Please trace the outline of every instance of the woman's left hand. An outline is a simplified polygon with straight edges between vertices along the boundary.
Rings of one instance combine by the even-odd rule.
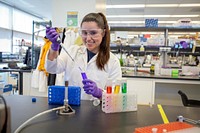
[[[97,98],[101,98],[102,96],[102,90],[98,88],[95,82],[89,79],[83,79],[82,83],[85,85],[83,87],[84,91],[88,94],[90,94]]]

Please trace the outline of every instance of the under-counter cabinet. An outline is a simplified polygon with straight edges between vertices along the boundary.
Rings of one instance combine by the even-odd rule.
[[[154,102],[154,81],[152,79],[142,78],[127,78],[127,83],[128,93],[136,93],[137,95],[137,103],[140,104],[153,104]]]

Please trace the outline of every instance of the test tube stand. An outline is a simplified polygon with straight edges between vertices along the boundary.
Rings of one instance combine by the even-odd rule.
[[[126,93],[118,94],[111,94],[103,93],[102,98],[102,111],[106,113],[122,112],[133,111],[137,111],[137,98],[136,94],[130,94]]]

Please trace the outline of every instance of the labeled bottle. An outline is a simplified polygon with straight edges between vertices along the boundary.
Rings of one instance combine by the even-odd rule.
[[[150,68],[150,74],[154,74],[155,70],[155,65],[153,63]]]
[[[145,49],[143,45],[144,44],[141,44],[140,49],[140,51],[144,51]]]

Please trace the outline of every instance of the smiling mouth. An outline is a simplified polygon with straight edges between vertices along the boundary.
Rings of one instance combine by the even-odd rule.
[[[86,43],[86,45],[93,45],[95,43]]]

